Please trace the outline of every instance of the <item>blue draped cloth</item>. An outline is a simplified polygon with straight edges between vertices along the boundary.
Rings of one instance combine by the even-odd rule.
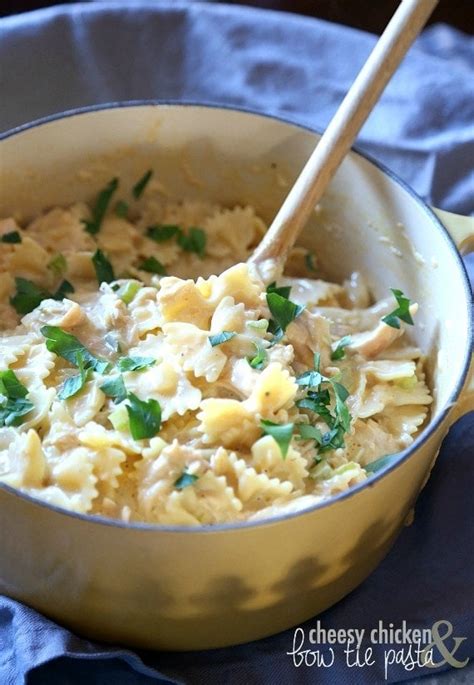
[[[43,116],[75,107],[121,100],[154,99],[200,101],[235,105],[275,114],[320,129],[325,127],[377,39],[372,35],[314,19],[211,3],[183,2],[99,2],[62,6],[0,20],[0,127],[2,131]],[[474,656],[474,595],[472,499],[474,488],[474,413],[457,423],[445,439],[436,467],[417,504],[414,523],[404,530],[387,558],[363,584],[334,607],[302,626],[307,636],[318,620],[324,628],[374,628],[381,621],[399,626],[404,619],[411,627],[430,628],[440,619],[451,622],[454,634],[445,643],[453,651],[453,637],[465,637],[455,655],[459,661]],[[11,685],[31,684],[176,683],[216,685],[258,685],[319,683],[360,685],[408,680],[433,671],[391,664],[385,678],[382,646],[375,649],[376,665],[348,669],[341,650],[332,667],[295,666],[291,654],[294,630],[242,646],[197,653],[143,653],[84,640],[10,598],[0,597],[0,683]],[[361,132],[358,144],[401,176],[429,202],[441,208],[466,214],[474,211],[474,96],[474,48],[472,38],[439,24],[426,30],[415,44]],[[474,262],[467,260],[470,273],[474,276]],[[436,675],[450,667],[445,665],[434,671]]]

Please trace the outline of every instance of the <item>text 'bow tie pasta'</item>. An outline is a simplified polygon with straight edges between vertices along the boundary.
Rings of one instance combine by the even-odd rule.
[[[48,503],[75,512],[157,524],[195,526],[263,519],[314,505],[367,479],[378,467],[379,460],[408,447],[428,419],[431,395],[425,379],[423,353],[408,340],[418,306],[396,288],[384,300],[373,302],[362,274],[350,274],[343,284],[330,283],[318,272],[317,257],[298,247],[290,258],[291,275],[268,285],[246,261],[267,227],[251,206],[223,207],[202,201],[165,199],[164,184],[149,170],[132,189],[113,178],[88,204],[52,208],[23,226],[9,216],[0,222],[0,481]]]

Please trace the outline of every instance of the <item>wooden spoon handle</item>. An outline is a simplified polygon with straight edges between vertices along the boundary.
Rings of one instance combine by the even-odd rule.
[[[262,268],[264,261],[273,272],[282,270],[288,254],[316,204],[322,196],[332,178],[351,146],[357,134],[378,100],[386,85],[437,4],[438,0],[403,0],[395,13],[329,124],[284,202],[263,239],[249,260]]]

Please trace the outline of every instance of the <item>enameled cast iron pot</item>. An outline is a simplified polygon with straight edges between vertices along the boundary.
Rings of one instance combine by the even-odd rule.
[[[31,606],[85,636],[149,648],[187,650],[222,646],[253,640],[296,625],[332,605],[364,580],[391,548],[433,466],[441,442],[453,421],[473,407],[471,290],[458,250],[473,248],[474,228],[469,219],[434,212],[393,174],[354,151],[346,159],[300,241],[315,251],[327,277],[340,281],[357,269],[366,275],[376,297],[386,297],[389,287],[400,288],[421,305],[412,336],[429,357],[429,379],[435,398],[431,422],[396,462],[360,485],[321,505],[266,521],[197,528],[129,524],[65,512],[5,486],[0,487],[0,591]],[[171,196],[213,199],[224,204],[249,203],[269,222],[316,142],[318,134],[280,120],[247,112],[206,106],[130,103],[65,113],[6,133],[0,145],[0,215],[14,214],[25,219],[46,208],[92,198],[113,175],[130,184],[151,166]]]

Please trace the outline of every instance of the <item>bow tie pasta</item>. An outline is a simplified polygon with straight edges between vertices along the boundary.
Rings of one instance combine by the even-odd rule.
[[[374,305],[360,273],[340,285],[319,279],[313,256],[296,247],[290,259],[290,272],[298,274],[267,285],[245,261],[267,228],[251,206],[226,208],[198,201],[163,201],[149,172],[133,187],[133,203],[119,198],[120,184],[115,178],[99,193],[95,204],[52,209],[23,227],[10,218],[0,221],[0,417],[0,481],[44,501],[72,511],[133,521],[191,526],[266,518],[312,505],[365,480],[381,458],[406,448],[427,419],[431,396],[425,380],[423,355],[405,337],[418,307],[399,290]]]

